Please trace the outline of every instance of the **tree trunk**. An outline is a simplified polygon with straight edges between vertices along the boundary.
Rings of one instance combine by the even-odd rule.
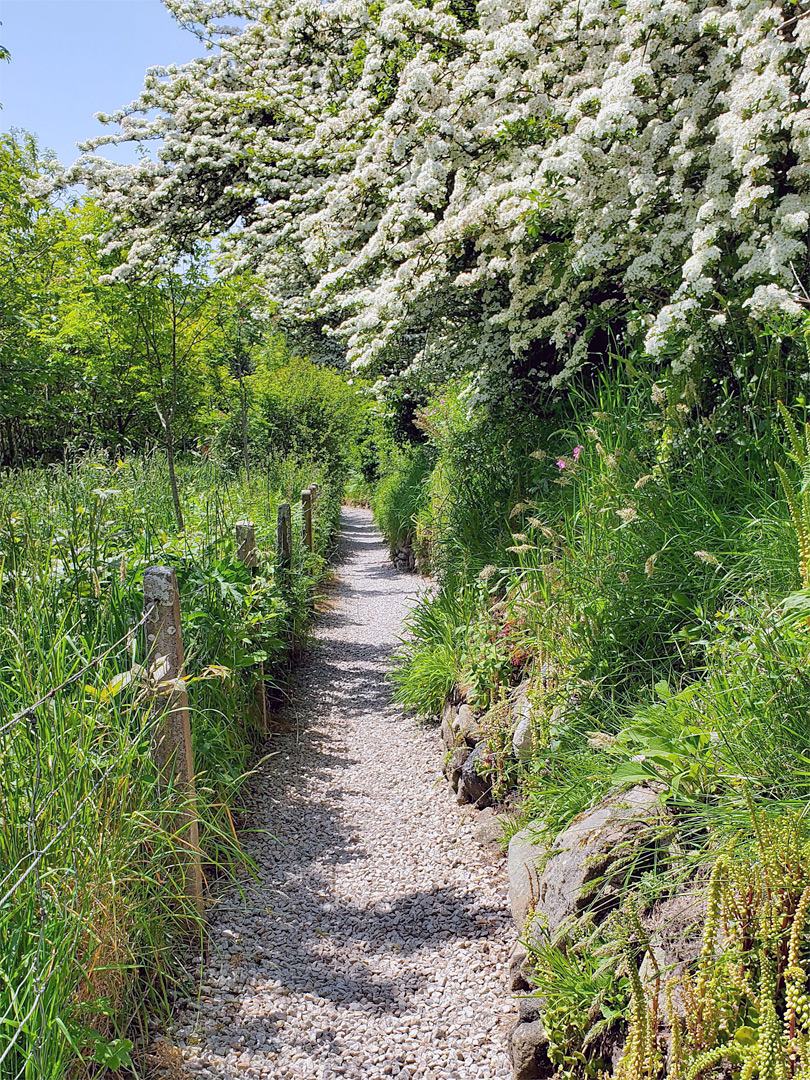
[[[185,529],[175,469],[174,442],[171,421],[167,418],[164,423],[166,438],[166,450],[170,484],[173,504],[178,527],[182,533]]]
[[[241,424],[243,451],[243,456],[247,482],[250,483],[250,470],[248,448],[248,409],[247,392],[243,377],[240,381]]]

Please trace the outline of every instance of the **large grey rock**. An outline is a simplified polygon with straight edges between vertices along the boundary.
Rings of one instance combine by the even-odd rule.
[[[520,761],[528,761],[532,755],[534,739],[532,722],[530,716],[519,720],[512,736],[512,745],[514,756]]]
[[[451,752],[447,759],[444,770],[447,778],[454,791],[457,792],[459,787],[463,766],[472,753],[471,748],[464,746],[460,746]]]
[[[484,738],[480,722],[469,705],[463,703],[459,708],[453,724],[454,731],[460,740],[464,740],[469,746],[473,747]]]
[[[513,1071],[514,1080],[544,1080],[554,1074],[555,1068],[548,1055],[548,1039],[541,1019],[538,1018],[530,1022],[519,1022],[512,1030],[509,1037],[509,1050]]]
[[[511,697],[510,708],[511,717],[513,726],[515,726],[524,720],[531,720],[533,708],[530,698],[530,691],[531,681],[526,681],[518,686],[512,693]]]
[[[546,1008],[546,1002],[543,997],[536,993],[528,996],[523,996],[518,999],[519,1023],[531,1023],[539,1019],[541,1019]]]
[[[552,940],[570,920],[586,910],[598,921],[617,905],[628,882],[637,878],[664,855],[672,835],[671,820],[660,804],[657,793],[649,788],[635,787],[624,793],[608,797],[594,808],[582,813],[557,837],[539,882],[535,911],[544,915],[549,936]]]
[[[465,761],[462,767],[458,791],[459,799],[463,795],[467,801],[472,803],[481,808],[492,804],[491,787],[490,777],[482,775],[483,767],[488,755],[488,749],[484,743],[479,743]]]
[[[508,848],[508,898],[511,911],[518,933],[522,932],[528,912],[533,908],[539,896],[539,883],[548,849],[546,845],[538,843],[530,826],[515,833],[510,840]]]

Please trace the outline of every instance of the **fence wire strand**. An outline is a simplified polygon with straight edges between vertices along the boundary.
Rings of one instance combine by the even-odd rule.
[[[0,727],[0,855],[2,859],[0,885],[0,985],[9,1001],[0,1020],[0,1080],[40,1078],[40,1052],[50,1024],[46,1000],[53,978],[64,977],[58,966],[73,959],[74,934],[59,938],[54,931],[77,905],[88,901],[79,891],[79,864],[88,854],[70,839],[71,827],[90,806],[97,814],[99,794],[121,766],[123,757],[133,746],[139,728],[125,734],[128,741],[106,749],[91,742],[82,747],[82,716],[74,728],[67,727],[67,739],[55,720],[60,711],[45,707],[66,697],[68,708],[75,709],[82,699],[65,693],[106,664],[119,670],[121,657],[129,653],[136,635],[153,613],[151,605],[125,634],[31,704],[17,712]],[[65,806],[71,796],[78,797],[75,805]]]
[[[0,727],[0,736],[11,730],[27,717],[34,716],[39,708],[46,704],[65,689],[96,668],[118,648],[118,656],[129,648],[133,635],[145,624],[151,613],[151,608],[143,614],[139,621],[124,634],[121,638],[95,657],[81,669],[70,676],[57,686],[51,688],[40,698],[35,702],[14,715],[4,726]]]

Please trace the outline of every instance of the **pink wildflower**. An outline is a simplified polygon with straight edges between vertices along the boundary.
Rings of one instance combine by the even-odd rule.
[[[561,459],[559,459],[556,463],[558,467],[561,471],[565,469],[566,468],[566,464],[565,460]]]
[[[573,457],[575,462],[578,461],[580,454],[584,448],[582,445],[577,445],[573,451]]]

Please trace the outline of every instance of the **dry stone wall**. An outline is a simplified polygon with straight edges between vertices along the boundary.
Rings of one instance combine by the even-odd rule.
[[[618,905],[626,887],[652,866],[666,860],[673,834],[672,823],[655,790],[645,785],[614,793],[574,819],[550,844],[539,837],[541,823],[527,825],[510,839],[506,861],[506,885],[517,938],[510,959],[507,991],[515,996],[517,1017],[508,1040],[514,1080],[543,1080],[554,1075],[556,1068],[548,1055],[548,1040],[543,1023],[544,1001],[533,992],[530,976],[530,945],[537,940],[561,940],[585,914],[595,924],[606,918]],[[441,739],[445,749],[444,773],[459,803],[474,805],[483,815],[475,837],[482,843],[497,844],[502,834],[488,769],[490,751],[485,734],[489,726],[487,716],[478,715],[467,703],[446,703],[441,718]],[[529,760],[534,749],[535,727],[532,686],[528,681],[511,692],[500,721],[508,723],[512,754],[519,761]],[[671,940],[665,944],[660,931],[655,941],[661,960],[679,962],[681,955]]]

